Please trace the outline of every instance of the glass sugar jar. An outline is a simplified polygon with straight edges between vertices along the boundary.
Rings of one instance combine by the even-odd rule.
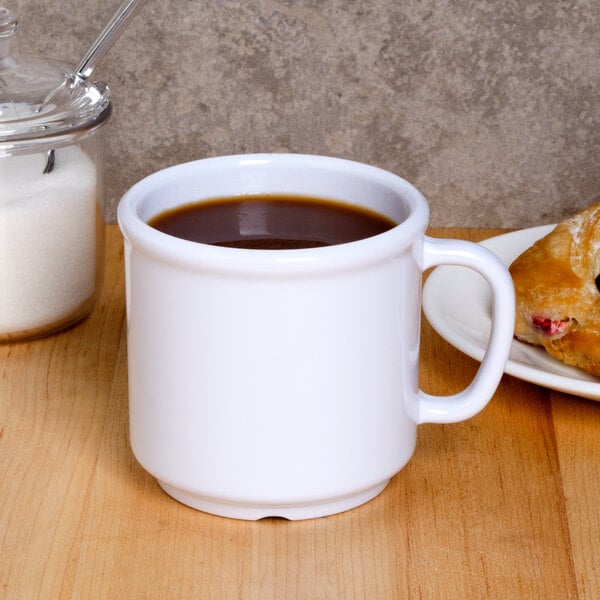
[[[0,7],[0,342],[30,339],[54,333],[75,323],[87,315],[95,304],[102,284],[104,257],[104,127],[110,116],[112,108],[109,88],[103,83],[90,83],[71,75],[73,66],[51,59],[22,56],[12,53],[12,43],[18,29],[16,17],[7,9]]]

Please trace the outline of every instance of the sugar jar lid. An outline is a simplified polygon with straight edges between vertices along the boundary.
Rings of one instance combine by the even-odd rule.
[[[70,64],[47,58],[15,55],[12,51],[12,43],[18,28],[18,20],[10,10],[0,7],[0,145],[78,134],[95,128],[107,120],[111,112],[110,92],[106,84],[99,82],[91,83],[73,75],[74,68]]]

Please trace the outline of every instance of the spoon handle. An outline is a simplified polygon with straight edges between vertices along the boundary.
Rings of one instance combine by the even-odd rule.
[[[76,69],[75,74],[80,78],[84,80],[89,78],[97,64],[98,64],[141,8],[146,0],[125,0],[121,6],[108,23],[90,48]]]

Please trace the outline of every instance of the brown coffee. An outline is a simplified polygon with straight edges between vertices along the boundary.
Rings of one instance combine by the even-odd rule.
[[[148,224],[164,233],[188,240],[220,246],[254,249],[296,249],[326,246],[355,241],[385,232],[397,224],[391,219],[370,209],[321,198],[278,194],[227,197],[187,204],[161,213],[151,219]]]

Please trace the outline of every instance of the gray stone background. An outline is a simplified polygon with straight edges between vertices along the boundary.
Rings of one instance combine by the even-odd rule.
[[[92,76],[111,85],[115,114],[108,128],[107,191],[110,221],[122,192],[143,176],[173,164],[207,156],[258,151],[286,151],[340,156],[384,167],[414,182],[431,202],[432,225],[522,227],[560,220],[600,196],[600,101],[600,0],[360,0],[150,0]],[[77,63],[122,0],[3,0],[0,4],[19,14],[21,27],[16,44],[19,53],[48,56]]]

